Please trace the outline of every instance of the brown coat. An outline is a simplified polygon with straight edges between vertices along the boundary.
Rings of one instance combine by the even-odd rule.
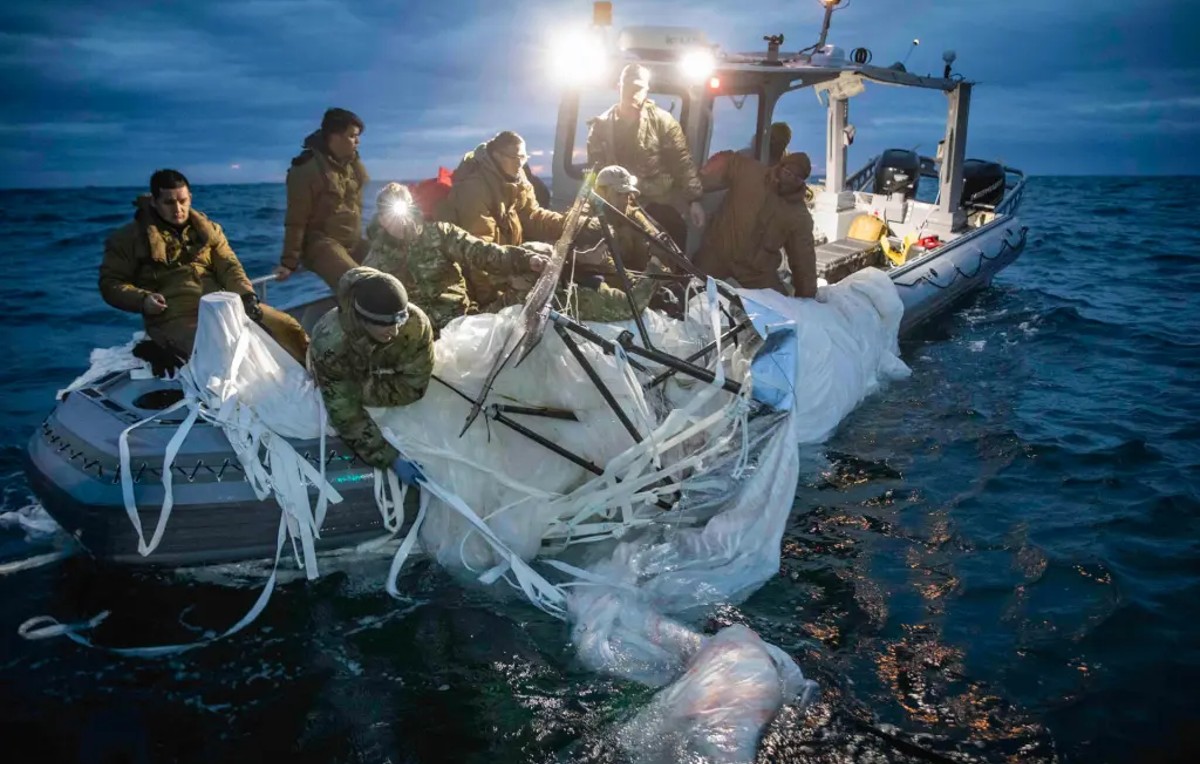
[[[162,221],[155,211],[148,195],[135,200],[135,219],[112,234],[106,241],[104,257],[99,270],[99,289],[104,300],[112,306],[125,311],[142,314],[147,335],[159,344],[190,355],[196,330],[201,297],[212,292],[227,291],[240,295],[253,294],[255,290],[219,225],[196,210],[191,210],[187,224],[179,231]],[[293,317],[262,305],[266,328],[284,348],[302,363],[308,342],[307,336]],[[143,314],[144,300],[150,293],[159,293],[166,299],[167,307],[160,315]]]
[[[287,205],[283,248],[279,264],[293,270],[300,264],[315,270],[312,263],[331,242],[346,253],[353,253],[361,247],[363,194],[370,177],[357,155],[345,162],[338,162],[327,153],[319,131],[306,137],[303,151],[293,159],[287,175]]]
[[[786,198],[778,195],[774,172],[778,166],[769,168],[753,158],[726,151],[715,154],[702,171],[701,176],[706,188],[726,187],[728,191],[709,223],[695,258],[696,266],[718,279],[732,278],[742,287],[751,289],[770,288],[786,294],[787,290],[778,274],[782,251],[791,270],[795,297],[814,297],[816,293],[816,258],[811,215],[806,204],[803,189],[797,194]]]
[[[455,224],[472,235],[487,242],[503,245],[520,245],[527,241],[555,242],[562,234],[564,222],[563,214],[542,208],[537,201],[535,189],[522,171],[515,181],[505,177],[490,155],[484,143],[466,155],[454,173],[451,191],[438,208],[437,220]]]
[[[638,124],[634,146],[618,146],[616,141],[617,105],[589,122],[587,145],[588,165],[598,168],[610,165],[621,165],[637,177],[639,188],[644,201],[651,203],[673,204],[681,199],[688,202],[699,200],[704,193],[682,129],[672,115],[648,100],[644,104]]]
[[[527,241],[555,242],[562,234],[565,218],[562,214],[542,208],[537,202],[535,190],[522,172],[514,182],[506,178],[490,155],[484,143],[463,158],[453,174],[453,184],[449,194],[438,207],[437,219],[457,226],[485,242],[501,245],[520,245]],[[472,268],[466,275],[471,294],[483,305],[499,298],[492,275],[482,269]]]

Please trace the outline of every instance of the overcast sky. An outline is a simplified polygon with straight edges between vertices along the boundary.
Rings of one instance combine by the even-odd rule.
[[[587,0],[214,0],[146,3],[121,0],[8,0],[0,14],[0,187],[141,185],[156,167],[176,166],[198,183],[280,181],[300,142],[331,104],[356,110],[368,123],[361,152],[375,180],[428,177],[501,128],[520,131],[534,152],[551,149],[557,99],[542,52],[555,26],[591,18]],[[1200,4],[1191,0],[853,0],[836,15],[830,40],[847,49],[865,45],[880,65],[903,58],[914,36],[923,42],[907,59],[910,71],[940,72],[943,49],[958,50],[957,70],[979,83],[974,95],[968,155],[999,159],[1035,174],[1200,174]],[[702,28],[727,50],[760,50],[763,34],[784,33],[788,50],[815,42],[822,10],[816,0],[615,0],[615,25],[678,24]],[[905,100],[896,90],[873,86],[851,104],[858,133],[850,164],[856,167],[880,147],[918,145],[931,152],[944,123],[944,100],[932,93]],[[821,157],[824,119],[811,94],[795,94],[784,110],[797,129],[793,147]]]

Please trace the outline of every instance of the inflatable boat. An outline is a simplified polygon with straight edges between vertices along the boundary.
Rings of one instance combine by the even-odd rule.
[[[828,125],[824,183],[811,188],[819,275],[832,288],[869,270],[884,272],[904,307],[898,334],[909,334],[991,280],[1023,251],[1027,235],[1018,215],[1025,179],[1015,168],[964,158],[972,83],[950,73],[950,57],[943,77],[919,76],[895,69],[869,66],[858,52],[848,57],[834,46],[791,55],[779,51],[777,41],[760,53],[714,53],[706,69],[679,66],[683,42],[693,46],[703,33],[673,34],[663,28],[634,28],[623,32],[622,61],[639,61],[653,71],[651,97],[671,103],[697,160],[709,155],[721,104],[756,100],[757,114],[752,153],[765,160],[770,123],[780,101],[799,91],[816,92],[826,106]],[[28,443],[27,470],[33,490],[51,516],[93,556],[118,563],[173,565],[212,563],[267,557],[275,551],[280,509],[276,501],[261,496],[221,428],[198,420],[170,459],[163,459],[186,414],[179,382],[145,375],[144,370],[119,361],[113,369],[90,376],[61,396]],[[847,104],[871,83],[944,92],[949,104],[946,131],[936,158],[898,149],[883,153],[848,177],[845,158],[852,134]],[[294,452],[322,473],[343,499],[328,511],[314,541],[317,549],[352,546],[400,529],[384,527],[378,475],[332,436],[292,441]],[[584,78],[564,88],[552,165],[554,205],[564,209],[577,197],[585,174],[576,142],[588,109],[614,95],[608,84]],[[496,402],[477,387],[459,392],[479,399],[485,424],[538,433],[548,414],[515,401]],[[308,330],[333,303],[326,289],[310,275],[300,274],[286,288],[296,290],[288,300],[266,299],[294,314]],[[173,507],[171,521],[150,555],[135,526],[154,527],[167,500]],[[665,357],[646,362],[638,380],[648,391],[673,372]],[[748,329],[727,312],[721,330],[731,342]],[[555,451],[552,437],[527,439],[548,458],[571,458]],[[743,309],[733,285],[724,285],[727,307]],[[678,363],[698,364],[707,353],[670,356]],[[721,201],[718,192],[704,199],[710,214]],[[693,250],[702,232],[692,230],[688,239]],[[416,507],[416,492],[409,492],[409,518]]]

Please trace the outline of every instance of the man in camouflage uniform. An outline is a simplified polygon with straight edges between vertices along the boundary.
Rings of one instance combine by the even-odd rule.
[[[645,66],[631,64],[623,68],[620,79],[620,99],[618,103],[590,121],[587,143],[587,161],[591,167],[620,165],[641,179],[641,190],[648,210],[663,226],[681,249],[685,248],[687,229],[679,210],[681,203],[687,203],[692,224],[699,228],[704,227],[705,217],[700,202],[703,190],[683,132],[675,118],[648,99],[650,72]]]
[[[151,195],[137,198],[135,219],[108,237],[99,274],[99,288],[104,301],[118,309],[141,314],[148,337],[170,357],[162,366],[172,369],[190,357],[197,329],[200,299],[203,295],[223,290],[241,295],[247,316],[261,324],[289,354],[303,364],[309,340],[299,323],[289,315],[260,303],[253,287],[219,225],[191,207],[190,183],[176,170],[158,170],[150,179]]]
[[[318,384],[331,421],[344,443],[368,464],[380,468],[391,468],[410,485],[421,473],[384,439],[380,429],[367,412],[365,407],[391,407],[408,405],[424,397],[434,364],[433,330],[423,310],[409,303],[404,287],[396,278],[369,267],[356,267],[342,276],[337,289],[338,307],[327,312],[314,328],[310,353],[310,369]]]
[[[501,247],[479,240],[451,224],[423,222],[407,189],[399,184],[389,184],[379,195],[377,216],[370,226],[371,251],[367,264],[385,271],[412,285],[413,293],[420,293],[438,330],[458,316],[476,313],[494,313],[511,306],[523,304],[547,262],[546,256],[514,246]],[[580,320],[609,322],[630,319],[630,309],[624,293],[601,283],[592,287],[565,284],[557,291],[560,303],[577,303]],[[645,306],[655,285],[647,282],[634,290],[639,306]],[[484,286],[483,299],[475,287],[482,282]]]
[[[283,249],[275,275],[278,280],[284,281],[301,265],[319,275],[332,289],[336,289],[341,275],[358,264],[365,253],[361,230],[363,192],[370,178],[358,155],[358,148],[364,125],[360,118],[349,110],[334,108],[326,111],[321,128],[305,138],[302,152],[294,158],[287,175],[287,201]]]
[[[657,237],[661,232],[659,227],[638,204],[638,179],[622,166],[612,165],[599,170],[593,187],[596,194],[618,211],[622,212],[651,236]],[[637,271],[644,271],[651,267],[655,257],[655,248],[648,240],[626,225],[614,221],[612,226],[615,242],[619,248],[625,268]],[[616,267],[609,258],[610,270]]]
[[[518,246],[502,246],[486,242],[449,223],[423,221],[407,187],[397,183],[389,183],[378,193],[376,214],[368,227],[369,253],[363,264],[393,275],[405,284],[412,300],[423,307],[431,322],[436,336],[455,317],[477,313],[479,308],[468,288],[468,279],[481,273],[499,277],[528,273],[545,262],[544,258]]]

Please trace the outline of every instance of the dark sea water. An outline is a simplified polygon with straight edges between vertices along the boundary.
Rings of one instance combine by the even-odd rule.
[[[745,604],[713,614],[707,629],[743,622],[790,652],[822,688],[822,700],[804,715],[786,708],[764,737],[760,761],[1200,762],[1200,236],[1198,179],[1033,178],[1022,206],[1031,245],[994,285],[902,347],[914,374],[863,403],[825,447],[829,468],[807,477],[797,496],[780,573]],[[0,578],[0,759],[6,762],[104,761],[106,751],[123,751],[129,761],[456,762],[618,761],[612,731],[645,704],[652,690],[589,673],[576,664],[563,626],[529,606],[464,589],[427,562],[411,566],[400,581],[412,602],[399,604],[381,591],[386,559],[348,560],[313,584],[294,579],[279,588],[259,622],[229,640],[167,660],[124,659],[59,640],[28,643],[16,636],[17,624],[40,613],[75,621],[113,610],[94,638],[112,646],[186,641],[227,627],[251,605],[263,580],[246,567],[220,572],[136,572],[108,569],[77,556]],[[58,390],[84,369],[89,349],[127,341],[137,319],[105,307],[94,289],[103,236],[128,218],[134,190],[0,192],[0,298],[5,309],[0,387],[0,563],[46,552],[62,542],[35,509],[18,457]],[[276,257],[285,197],[281,186],[196,188],[195,204],[222,223],[251,274],[266,273]]]

